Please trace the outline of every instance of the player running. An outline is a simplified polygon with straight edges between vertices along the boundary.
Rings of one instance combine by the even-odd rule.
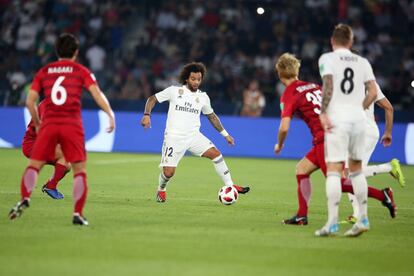
[[[275,146],[274,150],[277,155],[281,152],[290,127],[291,118],[296,114],[304,120],[311,132],[313,137],[313,147],[299,162],[296,167],[296,176],[298,185],[297,194],[299,206],[296,215],[283,221],[284,224],[299,225],[308,225],[308,210],[311,194],[311,186],[310,175],[320,168],[326,178],[326,168],[324,148],[324,131],[320,122],[319,117],[321,105],[321,88],[316,84],[302,81],[298,79],[300,62],[296,57],[289,53],[285,53],[280,57],[275,66],[279,78],[286,88],[281,98],[281,120],[278,135],[278,142]],[[395,205],[392,195],[389,195],[388,187],[382,191],[369,186],[369,196],[378,200],[389,209],[390,213],[394,213]],[[349,179],[341,179],[342,192],[352,193],[353,189]],[[389,196],[393,201],[387,201]]]
[[[60,192],[57,189],[58,182],[70,171],[70,165],[65,159],[61,150],[60,144],[56,146],[54,160],[49,160],[45,163],[54,166],[54,173],[53,175],[42,188],[42,191],[47,194],[54,199],[63,199],[64,195]],[[23,140],[22,145],[22,151],[25,156],[30,159],[34,144],[36,140],[37,136],[35,126],[33,120],[31,120],[27,127]],[[44,113],[44,106],[41,102],[38,106],[39,119],[41,119]]]
[[[161,161],[160,166],[162,170],[159,176],[159,182],[156,199],[159,203],[167,201],[166,191],[167,185],[174,175],[177,165],[188,149],[193,155],[205,157],[212,160],[215,170],[225,185],[235,187],[239,193],[243,194],[247,193],[250,189],[249,187],[241,187],[234,184],[229,170],[220,151],[216,148],[212,142],[199,131],[200,125],[200,114],[203,113],[208,119],[213,126],[226,140],[229,145],[235,145],[234,140],[224,128],[221,123],[210,104],[210,100],[207,93],[200,91],[199,87],[206,73],[206,69],[203,63],[194,62],[185,65],[180,73],[179,80],[182,86],[171,86],[158,93],[149,97],[146,104],[144,114],[141,120],[141,125],[145,128],[151,128],[151,112],[156,103],[169,102],[169,108],[161,155]]]
[[[23,210],[29,207],[30,196],[36,184],[39,172],[47,161],[55,158],[56,146],[60,146],[66,161],[71,163],[73,169],[74,181],[73,193],[74,203],[73,224],[82,225],[89,225],[83,214],[83,210],[87,196],[86,156],[84,132],[81,115],[81,94],[84,87],[88,89],[97,104],[108,116],[109,123],[108,132],[112,132],[115,127],[114,114],[107,99],[100,89],[93,74],[85,67],[75,62],[79,52],[79,41],[72,34],[64,33],[57,39],[56,50],[58,61],[50,63],[40,69],[35,76],[26,102],[27,107],[31,115],[38,136],[31,152],[29,164],[23,174],[21,182],[21,199],[9,213],[9,218],[14,219],[22,215]],[[44,96],[43,104],[45,110],[40,122],[39,114],[36,103],[41,92]]]
[[[378,126],[376,123],[374,113],[374,108],[375,104],[384,109],[386,122],[385,126],[385,130],[380,140],[384,147],[390,146],[392,142],[393,114],[393,107],[381,90],[378,84],[376,84],[378,93],[374,103],[366,110],[367,122],[365,140],[366,138],[365,155],[362,164],[362,169],[364,174],[367,178],[383,173],[389,173],[397,180],[401,187],[404,187],[405,183],[405,179],[400,166],[398,159],[393,159],[389,162],[376,165],[368,165],[371,156],[374,151],[379,139],[380,134]],[[354,195],[348,194],[349,199],[353,207],[353,215],[349,216],[346,221],[351,223],[355,223],[359,214],[358,205]],[[388,188],[389,201],[393,201],[393,192],[391,188]],[[396,217],[396,208],[394,208],[394,212],[390,212],[392,217]]]
[[[328,219],[325,225],[315,232],[315,236],[325,236],[334,235],[339,231],[338,220],[339,203],[341,195],[340,179],[345,160],[349,160],[349,174],[352,184],[359,211],[359,217],[351,229],[345,232],[345,236],[357,236],[369,230],[369,224],[367,210],[367,204],[368,190],[366,178],[362,171],[362,161],[364,157],[366,119],[365,110],[373,103],[377,96],[377,91],[374,73],[368,60],[350,51],[353,43],[353,33],[351,27],[345,24],[340,24],[335,27],[331,38],[332,52],[324,54],[319,58],[319,68],[323,83],[323,95],[320,118],[323,127],[326,133],[325,138],[327,170],[326,189],[328,200]]]

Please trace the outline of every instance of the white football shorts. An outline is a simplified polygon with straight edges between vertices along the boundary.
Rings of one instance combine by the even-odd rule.
[[[209,149],[215,146],[210,140],[201,133],[197,132],[196,134],[189,137],[176,136],[168,134],[164,136],[164,140],[162,148],[161,157],[160,167],[177,167],[179,162],[185,154],[187,150],[188,151],[197,156],[201,156]]]
[[[363,168],[364,167],[368,166],[368,164],[378,142],[380,134],[379,131],[377,124],[374,122],[372,123],[368,123],[365,132],[365,152],[362,164]],[[349,168],[348,163],[348,158],[346,158],[345,165],[346,168]]]
[[[365,119],[360,121],[348,122],[340,121],[342,122],[336,122],[332,121],[334,126],[331,132],[325,132],[325,158],[326,162],[345,162],[348,158],[355,160],[363,160],[366,154],[365,141],[365,135],[366,123]]]

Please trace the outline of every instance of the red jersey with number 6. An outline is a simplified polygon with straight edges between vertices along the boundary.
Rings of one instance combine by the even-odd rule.
[[[92,84],[96,84],[96,80],[93,74],[86,68],[80,64],[69,60],[62,60],[50,63],[41,68],[36,74],[32,83],[31,89],[39,93],[43,93],[44,97],[43,103],[45,111],[42,117],[42,124],[57,123],[69,123],[82,124],[81,115],[81,96],[83,88],[89,88]]]
[[[321,87],[316,84],[298,80],[293,82],[288,86],[286,88],[280,100],[281,116],[282,118],[287,117],[292,117],[296,114],[305,121],[311,132],[313,137],[313,144],[315,145],[324,141],[324,131],[320,122],[319,117],[321,105],[322,95]]]

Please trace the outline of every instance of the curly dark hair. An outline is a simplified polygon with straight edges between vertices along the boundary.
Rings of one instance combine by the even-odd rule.
[[[203,79],[206,72],[206,68],[204,64],[200,62],[192,62],[185,65],[180,73],[179,78],[179,82],[184,85],[185,84],[186,84],[189,77],[191,73],[196,73],[200,72]]]
[[[73,35],[69,33],[62,33],[58,38],[55,47],[56,53],[59,58],[72,58],[77,50],[79,49],[79,40]]]

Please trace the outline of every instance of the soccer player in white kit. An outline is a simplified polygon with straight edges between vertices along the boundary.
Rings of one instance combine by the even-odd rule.
[[[319,60],[319,68],[323,83],[323,95],[320,119],[325,132],[325,157],[327,166],[326,190],[328,201],[328,221],[323,227],[315,232],[315,236],[327,236],[334,235],[339,231],[338,218],[339,205],[341,194],[341,185],[340,181],[345,161],[349,156],[349,174],[360,213],[356,223],[346,232],[344,236],[357,236],[369,230],[369,224],[367,212],[367,198],[368,190],[366,178],[362,171],[362,162],[365,151],[365,140],[366,118],[365,111],[373,102],[377,96],[377,91],[375,79],[371,65],[366,59],[350,52],[353,42],[353,33],[350,25],[340,24],[335,27],[331,39],[331,43],[333,51],[322,55]]]
[[[371,156],[374,151],[380,136],[378,125],[376,124],[374,112],[374,106],[377,105],[385,110],[385,118],[386,122],[385,126],[385,130],[380,140],[384,147],[390,146],[392,142],[393,114],[393,107],[381,90],[378,84],[376,84],[378,93],[374,103],[366,110],[367,121],[366,128],[365,154],[363,159],[362,166],[363,172],[367,178],[383,173],[390,173],[399,183],[403,187],[405,184],[405,180],[398,159],[393,159],[389,162],[376,165],[368,165]],[[396,208],[393,196],[393,192],[391,188],[386,188],[382,190],[386,198],[384,204],[389,204],[393,205],[393,208],[389,208],[391,217],[396,217]],[[359,214],[358,205],[353,194],[347,194],[353,206],[353,215],[349,216],[346,220],[352,223],[355,222]]]
[[[171,86],[158,93],[149,97],[146,104],[144,114],[141,121],[141,125],[145,128],[151,127],[151,111],[156,103],[169,102],[169,108],[162,150],[160,167],[162,167],[162,171],[159,176],[159,184],[157,194],[157,202],[166,202],[166,188],[168,183],[173,176],[179,162],[187,150],[194,155],[205,157],[211,159],[216,171],[226,186],[234,186],[240,194],[246,194],[250,189],[249,187],[241,187],[234,184],[229,170],[220,151],[216,148],[212,142],[199,131],[200,127],[200,113],[206,115],[212,125],[226,140],[230,145],[234,145],[234,140],[223,127],[218,117],[214,112],[207,93],[200,91],[199,87],[206,73],[206,69],[203,63],[192,62],[184,66],[180,74],[179,79],[182,86]]]

